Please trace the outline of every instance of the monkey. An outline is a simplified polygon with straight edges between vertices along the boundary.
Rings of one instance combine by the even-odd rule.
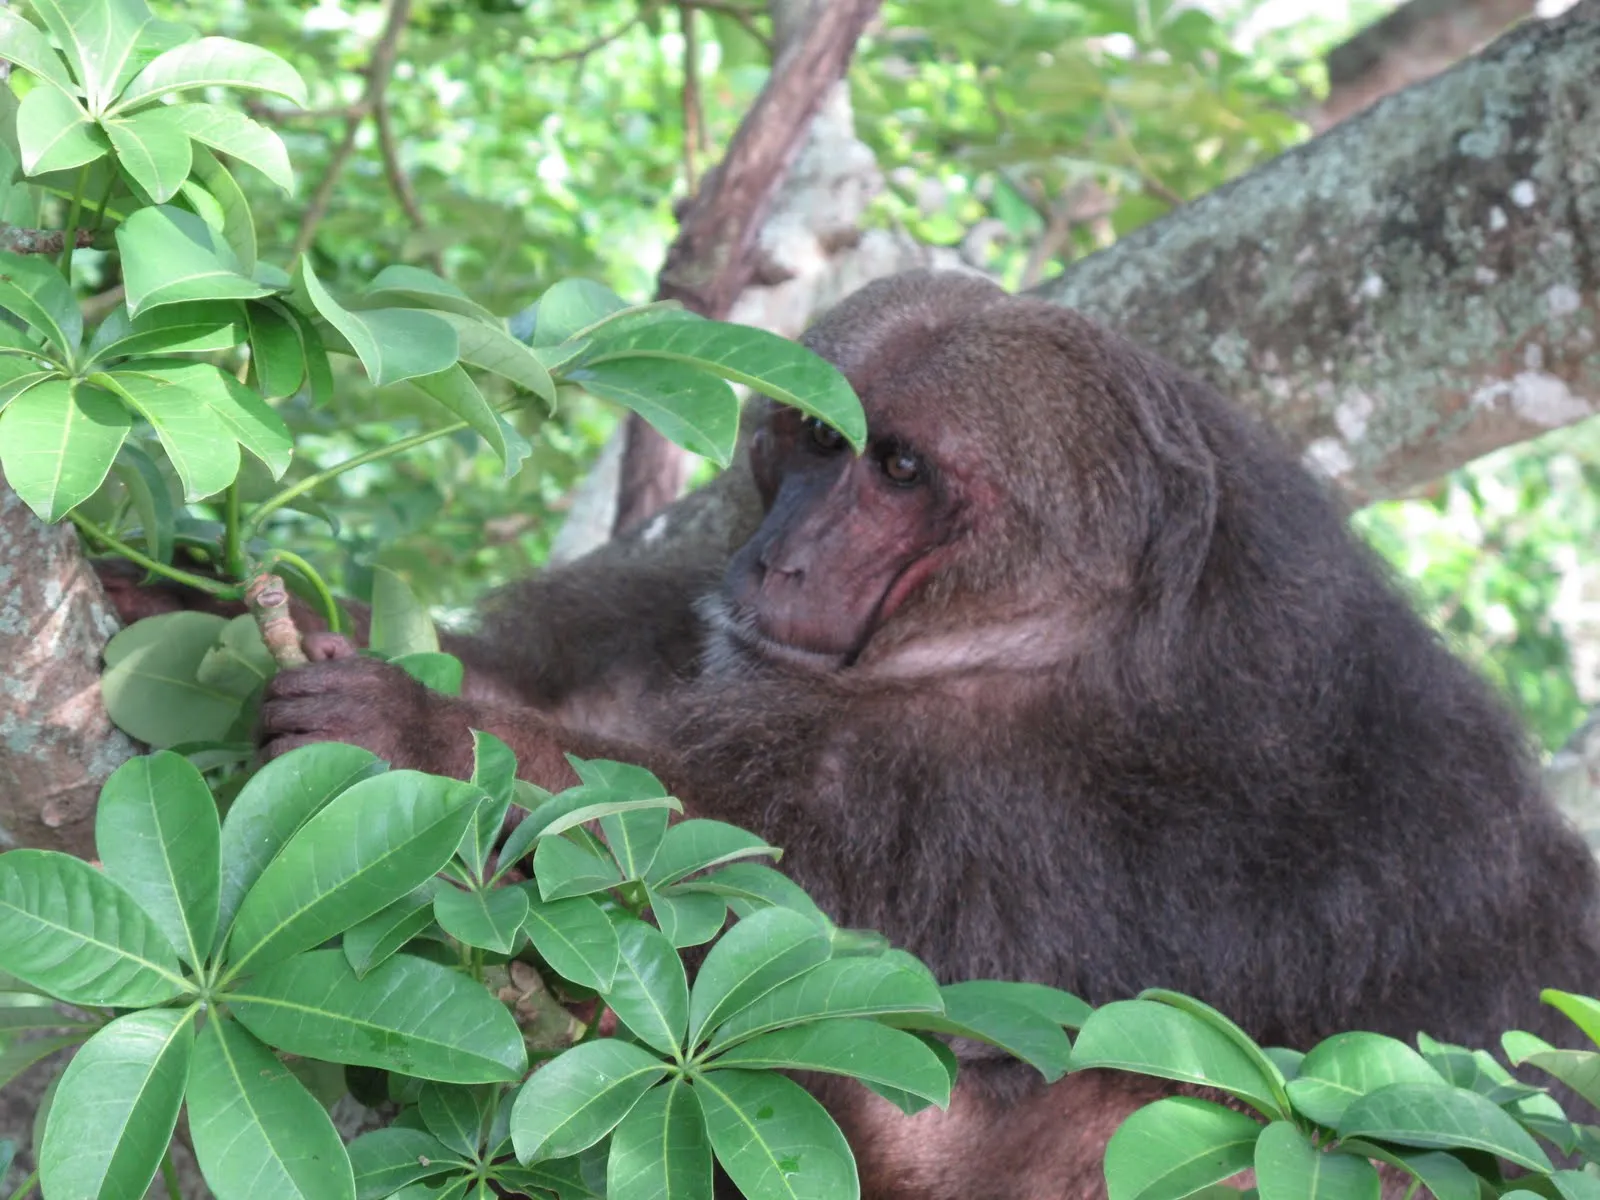
[[[1320,481],[1273,435],[1212,390],[1080,315],[966,275],[912,272],[868,285],[824,315],[803,340],[842,371],[864,403],[870,440],[859,456],[824,422],[759,401],[745,455],[752,516],[675,561],[631,571],[624,552],[517,583],[490,602],[480,634],[448,644],[468,664],[468,689],[448,698],[334,640],[313,664],[278,674],[261,707],[265,754],[321,740],[353,741],[399,765],[465,776],[475,728],[505,739],[527,779],[552,789],[576,782],[564,752],[636,762],[654,771],[693,814],[735,822],[784,848],[783,868],[838,922],[877,930],[927,963],[942,982],[988,977],[1051,983],[1098,1005],[1160,985],[1217,1006],[1262,1043],[1301,1049],[1352,1028],[1489,1047],[1510,1027],[1571,1044],[1563,1018],[1538,1003],[1540,987],[1596,990],[1598,874],[1586,846],[1541,793],[1531,743],[1493,691],[1430,630]],[[1175,1089],[1158,1081],[1084,1070],[1048,1086],[1020,1063],[964,1046],[952,1105],[908,1118],[854,1084],[826,1079],[813,1088],[843,1127],[871,1200],[1099,1200],[1105,1142],[1132,1109]]]

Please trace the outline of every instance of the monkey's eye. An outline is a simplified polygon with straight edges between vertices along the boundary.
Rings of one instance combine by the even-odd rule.
[[[844,448],[847,442],[843,435],[816,417],[808,416],[802,420],[802,426],[807,432],[813,445],[824,453],[834,453]]]
[[[883,455],[880,461],[884,473],[896,486],[909,487],[921,481],[924,469],[921,459],[908,451],[891,447]]]

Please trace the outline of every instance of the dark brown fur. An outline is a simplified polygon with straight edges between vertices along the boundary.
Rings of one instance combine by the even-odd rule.
[[[695,812],[740,823],[785,848],[784,867],[842,924],[878,928],[947,978],[1043,980],[1100,1004],[1159,984],[1216,1004],[1265,1043],[1301,1047],[1351,1027],[1490,1046],[1512,1026],[1564,1038],[1562,1022],[1537,1003],[1540,986],[1596,989],[1596,872],[1587,850],[1543,797],[1525,735],[1481,681],[1418,620],[1319,485],[1282,446],[1209,390],[1073,313],[962,278],[914,274],[874,284],[840,306],[806,340],[845,371],[863,398],[875,438],[898,437],[937,469],[938,486],[848,544],[834,533],[893,503],[809,460],[780,413],[755,448],[755,475],[773,512],[707,601],[727,548],[653,574],[575,566],[514,586],[494,604],[490,640],[457,647],[496,678],[474,701],[446,701],[362,659],[327,663],[279,676],[265,709],[270,751],[326,737],[359,742],[404,764],[463,773],[471,725],[507,738],[531,778],[552,787],[571,781],[559,750],[632,758],[656,769]],[[825,1089],[860,1153],[867,1196],[962,1200],[1100,1196],[1102,1146],[1119,1116],[1158,1085],[1075,1076],[1048,1090],[1017,1063],[970,1061],[952,1112],[903,1121],[850,1086]],[[885,619],[873,615],[874,571],[885,554],[916,564],[932,553],[938,568]],[[802,629],[832,597],[844,628],[820,655],[773,649],[770,629]]]

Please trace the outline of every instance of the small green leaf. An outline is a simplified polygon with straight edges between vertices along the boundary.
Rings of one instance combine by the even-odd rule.
[[[277,666],[261,638],[259,627],[251,615],[243,614],[228,621],[219,639],[207,652],[196,672],[197,682],[224,691],[243,702],[254,694],[276,674]]]
[[[1255,1163],[1257,1186],[1262,1200],[1380,1200],[1381,1184],[1378,1172],[1365,1158],[1321,1150],[1314,1145],[1289,1121],[1274,1121],[1261,1132],[1255,1148]]]
[[[157,925],[122,887],[82,860],[57,852],[23,849],[0,854],[0,968],[69,1004],[138,1007],[163,1003],[191,989],[180,973],[175,952]]]
[[[597,991],[606,992],[611,988],[618,963],[618,939],[614,926],[595,902],[584,896],[545,902],[518,887],[518,891],[530,898],[525,927],[535,948],[550,966],[564,978]]]
[[[161,108],[151,108],[124,117],[103,119],[102,127],[117,155],[119,164],[156,203],[164,203],[173,196],[190,173],[193,160],[189,134]]]
[[[242,900],[267,866],[296,832],[331,801],[355,783],[382,773],[387,765],[363,748],[336,743],[323,743],[301,747],[269,762],[253,775],[232,802],[222,826],[220,839],[222,872],[219,931],[227,934]]]
[[[712,1155],[704,1118],[694,1090],[680,1078],[648,1091],[613,1131],[607,1162],[606,1193],[608,1200],[712,1200]]]
[[[63,358],[70,358],[76,354],[82,338],[82,317],[76,298],[67,284],[45,256],[20,255],[0,250],[0,307],[13,313],[46,337]]]
[[[107,668],[101,680],[101,692],[110,717],[125,733],[158,749],[188,742],[224,740],[241,711],[237,697],[198,681],[199,667],[228,624],[221,616],[197,611],[181,611],[145,618],[114,635],[104,651]]]
[[[1480,1200],[1479,1177],[1458,1158],[1442,1151],[1413,1151],[1401,1152],[1358,1139],[1341,1139],[1340,1148],[1347,1153],[1386,1163],[1412,1175],[1438,1200]]]
[[[417,653],[439,651],[439,641],[434,625],[426,610],[401,576],[386,567],[374,566],[373,571],[369,644],[373,651],[388,658]]]
[[[40,0],[32,6],[63,50],[85,92],[90,110],[98,115],[154,48],[154,53],[193,35],[183,26],[154,20],[143,0],[103,0],[87,4],[64,4],[59,0]]]
[[[1250,1168],[1255,1162],[1255,1146],[1263,1127],[1254,1119],[1214,1103],[1190,1097],[1168,1097],[1137,1109],[1118,1127],[1107,1145],[1104,1168],[1109,1200],[1178,1200]]]
[[[443,313],[443,318],[455,328],[458,336],[460,361],[501,376],[544,400],[553,411],[556,400],[555,386],[548,370],[533,352],[506,332],[498,320],[492,323],[455,313]]]
[[[951,1034],[995,1045],[1035,1067],[1050,1083],[1064,1074],[1070,1062],[1076,1064],[1075,1052],[1060,1025],[1028,1006],[978,990],[965,990],[958,984],[940,989],[945,1011],[942,1015],[890,1015],[883,1018],[885,1023],[896,1027]]]
[[[814,1071],[844,1075],[923,1098],[945,1108],[950,1101],[951,1081],[943,1065],[931,1050],[915,1036],[867,1019],[831,1019],[776,1030],[748,1040],[714,1057],[707,1069],[737,1068]]]
[[[192,502],[220,492],[236,478],[239,466],[238,445],[227,424],[205,398],[191,389],[192,380],[174,380],[124,367],[112,372],[95,373],[90,380],[114,392],[151,424],[183,484],[185,499]],[[185,364],[216,372],[209,364]]]
[[[349,342],[375,386],[384,386],[404,380],[443,372],[455,364],[460,353],[455,329],[436,314],[417,309],[389,308],[351,311],[336,302],[319,281],[308,261],[302,256],[298,273],[317,312]]]
[[[397,952],[415,937],[434,923],[434,898],[440,888],[447,886],[440,881],[431,882],[388,906],[371,917],[346,930],[341,939],[342,949],[352,969],[359,978]]]
[[[448,1149],[468,1158],[476,1157],[479,1152],[487,1115],[483,1103],[487,1098],[483,1089],[433,1083],[423,1084],[418,1100],[418,1108],[424,1124]]]
[[[537,302],[535,331],[532,341],[535,346],[553,346],[566,341],[599,320],[628,307],[622,299],[602,285],[588,279],[574,278],[560,281],[548,289]]]
[[[222,424],[224,431],[264,464],[274,480],[280,479],[290,464],[293,448],[292,438],[282,419],[256,392],[213,364],[169,360],[161,363],[129,363],[122,370],[137,371],[170,384],[201,400]]]
[[[503,465],[506,477],[514,474],[531,449],[525,439],[507,424],[488,402],[471,378],[458,364],[453,364],[441,371],[412,378],[410,383],[463,421],[484,439]],[[410,310],[374,310],[400,312]]]
[[[767,905],[785,908],[809,917],[821,928],[830,929],[832,924],[800,886],[770,867],[750,862],[735,862],[707,874],[683,881],[665,890],[672,895],[707,894],[725,897],[732,908],[742,915]]]
[[[145,1195],[170,1142],[187,1085],[195,1032],[196,1007],[185,1009],[158,1009],[129,1013],[110,1022],[85,1044],[65,1069],[49,1111],[39,1157],[42,1188],[52,1197],[82,1197],[106,1200]]]
[[[854,1159],[842,1134],[826,1110],[799,1085],[777,1073],[731,1070],[708,1072],[694,1082],[717,1161],[748,1200],[858,1200],[860,1187]]]
[[[58,54],[50,45],[47,38],[34,26],[12,11],[0,8],[0,46],[4,47],[2,57],[34,74],[69,95],[75,95],[76,89]]]
[[[116,399],[98,388],[61,378],[48,378],[16,396],[0,414],[0,468],[10,486],[40,519],[52,523],[95,494],[105,480],[132,426],[130,415]]]
[[[299,954],[256,972],[230,996],[230,1007],[240,1022],[267,1043],[288,1052],[332,1062],[375,1067],[425,1079],[464,1084],[514,1081],[527,1069],[526,1052],[516,1022],[504,1005],[468,975],[420,957],[396,954],[358,979],[339,949],[327,949]]]
[[[395,1125],[365,1133],[351,1141],[347,1148],[354,1175],[357,1200],[381,1200],[396,1193],[410,1183],[451,1173],[468,1165],[426,1131]]]
[[[715,820],[689,819],[680,822],[667,830],[646,875],[652,886],[663,887],[695,873],[741,859],[767,855],[777,862],[783,851],[768,844],[758,836],[736,826]]]
[[[464,682],[465,669],[460,660],[449,654],[440,652],[418,652],[401,655],[390,659],[390,663],[431,689],[449,695],[459,695]]]
[[[91,363],[139,355],[213,351],[231,348],[246,340],[247,330],[240,306],[231,302],[197,302],[186,304],[173,304],[130,318],[125,305],[118,305],[96,330],[89,346],[88,358]]]
[[[296,70],[277,55],[255,45],[221,37],[205,37],[166,50],[138,73],[116,100],[116,112],[179,91],[218,86],[275,94],[303,107],[306,102],[306,86]]]
[[[298,326],[276,303],[268,301],[246,305],[251,351],[251,362],[261,394],[269,398],[280,398],[293,395],[299,388],[305,376],[304,351]]]
[[[326,1111],[275,1055],[235,1021],[212,1017],[201,1032],[195,1049],[188,1090],[189,1127],[196,1157],[206,1182],[219,1200],[355,1200],[353,1175],[345,1149]]]
[[[780,985],[825,961],[829,955],[829,941],[825,932],[809,919],[786,909],[770,907],[740,921],[712,947],[699,971],[691,994],[688,1045],[693,1046],[725,1020]]]
[[[481,877],[490,854],[499,838],[515,789],[517,765],[515,755],[501,739],[473,729],[474,765],[471,781],[485,793],[485,799],[475,814],[460,851],[476,877]]]
[[[676,362],[638,359],[615,359],[598,365],[588,362],[567,374],[566,378],[594,396],[620,404],[643,417],[667,439],[724,467],[731,462],[738,434],[739,407],[737,397],[726,382],[703,371]]]
[[[471,318],[477,322],[498,322],[499,318],[475,302],[455,284],[425,269],[403,264],[393,264],[384,268],[362,290],[360,297],[362,307],[381,307],[392,305],[403,307],[420,307]]]
[[[713,1051],[766,1031],[826,1018],[884,1016],[899,1013],[943,1013],[945,1003],[932,974],[910,956],[886,956],[874,959],[833,959],[769,992],[719,1027],[709,1043]]]
[[[1018,1004],[1031,1009],[1051,1023],[1074,1029],[1080,1028],[1094,1009],[1079,998],[1065,991],[1037,983],[985,980],[950,984],[944,991],[947,1001],[952,994],[970,1003],[981,1004],[990,1000]],[[1264,1059],[1264,1069],[1275,1072],[1277,1068]]]
[[[519,888],[494,888],[468,891],[448,886],[439,890],[434,901],[434,916],[443,930],[462,944],[509,956],[515,948],[517,936],[528,916],[527,894]]]
[[[238,270],[251,275],[258,282],[275,291],[287,290],[291,282],[277,268],[257,262],[257,243],[253,215],[246,195],[226,166],[202,145],[193,145],[191,149],[193,161],[193,178],[184,184],[183,197],[203,215],[206,223],[219,232],[230,253],[236,257]]]
[[[684,964],[663,932],[632,918],[621,920],[616,927],[619,956],[615,977],[604,999],[619,1019],[637,1038],[666,1055],[681,1049],[688,1021],[689,992]]]
[[[1253,1063],[1263,1078],[1267,1080],[1274,1105],[1273,1116],[1287,1120],[1291,1110],[1283,1075],[1274,1062],[1254,1040],[1229,1018],[1214,1008],[1186,994],[1165,989],[1151,988],[1141,992],[1138,998],[1167,1004],[1189,1014],[1225,1036]],[[1073,1011],[1076,1027],[1080,1027],[1090,1010],[1085,1004]]]
[[[26,1039],[15,1039],[7,1038],[0,1042],[0,1088],[5,1087],[26,1071],[60,1051],[80,1045],[93,1031],[83,1030],[63,1035]]]
[[[155,921],[184,961],[197,968],[208,959],[216,934],[219,897],[219,825],[216,804],[200,772],[181,755],[160,751],[127,761],[112,774],[101,791],[96,813],[95,839],[105,875],[123,886]]]
[[[574,1046],[538,1070],[523,1086],[512,1108],[510,1126],[517,1159],[525,1164],[538,1159],[567,1157],[587,1148],[608,1134],[647,1092],[668,1073],[668,1065],[642,1048],[612,1039],[603,1039]]]
[[[1541,992],[1541,1000],[1562,1012],[1593,1042],[1600,1043],[1600,1002],[1592,998],[1555,989],[1546,989]]]
[[[722,897],[708,894],[665,894],[647,886],[647,896],[652,915],[673,946],[680,949],[705,944],[722,930],[727,918],[727,903]]]
[[[612,859],[562,836],[546,836],[539,840],[533,859],[534,875],[541,898],[551,901],[604,891],[623,881]]]
[[[1549,1159],[1534,1141],[1505,1111],[1477,1093],[1445,1084],[1398,1083],[1382,1087],[1351,1102],[1337,1127],[1340,1138],[1365,1138],[1430,1149],[1474,1149],[1486,1151],[1533,1170],[1551,1171]]]
[[[55,88],[38,86],[21,99],[16,116],[21,165],[27,175],[39,175],[74,168],[106,156],[109,145],[107,138],[76,100]]]
[[[133,315],[167,304],[198,300],[249,299],[272,294],[270,290],[239,271],[236,253],[197,215],[169,206],[139,208],[116,229],[116,240],[121,254],[128,309]]]
[[[1337,1035],[1318,1044],[1306,1055],[1296,1079],[1288,1085],[1288,1094],[1296,1109],[1317,1123],[1332,1128],[1336,1128],[1352,1100],[1392,1083],[1440,1084],[1446,1081],[1414,1049],[1395,1039],[1372,1033],[1357,1032]]]
[[[1559,1049],[1528,1033],[1514,1031],[1502,1034],[1502,1043],[1509,1059],[1515,1065],[1530,1065],[1545,1071],[1567,1085],[1592,1104],[1600,1105],[1600,1052]]]
[[[217,151],[248,163],[285,191],[292,194],[294,190],[294,175],[284,143],[276,132],[235,109],[218,104],[200,103],[178,103],[156,111],[161,111],[190,137]]]

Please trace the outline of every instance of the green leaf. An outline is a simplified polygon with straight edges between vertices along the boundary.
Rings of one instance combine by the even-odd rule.
[[[708,1068],[742,1068],[814,1071],[844,1075],[926,1099],[944,1108],[950,1103],[951,1079],[935,1054],[918,1037],[870,1020],[845,1018],[817,1022],[775,1030],[734,1046],[708,1063]]]
[[[434,898],[438,890],[445,885],[439,880],[430,883],[382,909],[371,917],[346,930],[341,940],[342,949],[352,969],[359,978],[397,952],[411,940],[434,923]]]
[[[451,1085],[442,1085],[430,1082],[423,1085],[418,1098],[419,1113],[428,1129],[451,1150],[469,1159],[478,1155],[487,1113],[482,1103],[485,1098],[484,1090]]]
[[[1514,1031],[1502,1035],[1502,1043],[1512,1064],[1533,1066],[1545,1071],[1571,1088],[1590,1103],[1600,1105],[1600,1052],[1559,1049],[1530,1034]]]
[[[515,948],[517,936],[528,915],[527,892],[514,887],[467,891],[447,886],[439,891],[434,901],[434,916],[445,932],[463,944],[509,956]]]
[[[298,326],[280,307],[269,300],[246,306],[251,350],[251,362],[261,394],[271,399],[292,396],[299,388],[305,376],[304,350]]]
[[[481,795],[472,785],[410,771],[392,771],[351,785],[300,828],[267,866],[240,905],[229,942],[229,958],[234,974],[248,964],[256,969],[317,945],[415,890],[448,862]]]
[[[253,1200],[269,1196],[277,1200],[355,1200],[354,1181],[347,1154],[326,1111],[275,1055],[234,1021],[212,1017],[199,1035],[189,1081],[188,1109],[191,1138],[201,1171],[218,1200]]]
[[[203,685],[225,691],[242,702],[251,696],[276,674],[276,665],[261,638],[259,628],[252,615],[243,614],[228,621],[217,642],[207,652],[196,672],[196,679]]]
[[[196,1008],[160,1009],[129,1013],[110,1022],[85,1044],[64,1071],[47,1119],[39,1159],[42,1188],[53,1197],[80,1197],[107,1200],[145,1195],[171,1139],[187,1084],[194,1041]]]
[[[352,346],[375,386],[384,386],[404,380],[444,372],[456,363],[460,351],[455,329],[436,314],[417,309],[387,308],[353,311],[339,305],[320,283],[308,261],[302,256],[298,274],[314,307]]]
[[[114,398],[97,388],[72,380],[52,378],[39,382],[12,400],[0,414],[0,467],[9,485],[40,519],[52,523],[92,496],[104,481],[132,425],[128,412]]]
[[[235,798],[222,825],[220,842],[222,870],[219,930],[226,935],[242,900],[289,839],[328,803],[356,783],[383,773],[387,765],[363,748],[336,743],[323,743],[298,748],[269,762],[254,774]]]
[[[559,281],[544,293],[537,303],[535,332],[532,341],[535,346],[553,346],[566,341],[599,320],[628,307],[622,299],[602,285],[590,280],[578,278]]]
[[[885,1023],[895,1027],[951,1034],[995,1045],[1035,1067],[1050,1083],[1066,1072],[1069,1062],[1076,1064],[1076,1056],[1068,1039],[1058,1023],[1041,1015],[1034,1008],[986,993],[982,990],[972,991],[953,985],[941,989],[945,1011],[943,1015],[891,1015],[884,1018]]]
[[[78,303],[69,286],[45,256],[26,256],[0,251],[0,307],[14,314],[45,336],[62,357],[70,358],[76,354],[82,338],[82,318]]]
[[[623,881],[612,859],[562,836],[549,836],[540,838],[533,858],[534,876],[541,897],[548,902],[603,891]]]
[[[401,576],[386,567],[374,566],[373,571],[369,643],[372,651],[389,658],[424,652],[436,652],[440,649],[437,633],[427,611]]]
[[[756,835],[736,826],[715,820],[689,819],[680,822],[667,830],[646,875],[652,885],[662,887],[680,880],[694,873],[741,859],[767,855],[777,862],[783,852]]]
[[[187,381],[176,382],[156,375],[122,368],[114,372],[99,372],[89,378],[117,394],[153,426],[184,487],[185,500],[193,502],[222,491],[235,479],[239,468],[238,445],[229,428],[205,397],[194,392]],[[207,364],[192,364],[205,370],[217,370]]]
[[[562,1200],[606,1200],[603,1180],[592,1181],[581,1168],[585,1159],[563,1159],[537,1163],[527,1167],[511,1164],[496,1165],[494,1177],[515,1194],[530,1196],[542,1196],[545,1191]]]
[[[238,698],[198,681],[198,668],[227,625],[224,617],[197,611],[181,611],[143,619],[114,635],[104,651],[107,669],[101,680],[102,696],[111,719],[127,734],[158,749],[191,741],[223,741],[241,712]]]
[[[75,168],[105,156],[110,145],[106,137],[76,100],[53,87],[37,87],[22,98],[15,117],[21,164],[26,175],[38,175]]]
[[[473,300],[457,285],[425,269],[403,264],[394,264],[384,268],[365,287],[359,295],[363,307],[381,307],[389,305],[427,308],[473,319],[475,323],[490,322],[499,323],[499,318]]]
[[[151,108],[128,116],[103,120],[102,127],[117,155],[119,164],[156,203],[164,203],[173,196],[190,173],[193,160],[189,134],[161,108]]]
[[[1366,1159],[1345,1154],[1324,1152],[1316,1147],[1289,1121],[1274,1121],[1261,1132],[1256,1146],[1255,1165],[1258,1189],[1262,1200],[1380,1200],[1381,1184],[1378,1172]]]
[[[639,1039],[664,1054],[671,1054],[682,1047],[688,1019],[689,993],[685,968],[676,950],[663,933],[639,920],[622,919],[615,928],[620,956],[613,981],[604,998],[619,1020]]]
[[[831,929],[832,923],[800,887],[787,877],[767,866],[750,862],[736,862],[704,875],[672,885],[668,891],[673,895],[708,894],[726,897],[730,906],[742,915],[768,905],[785,908],[809,917],[821,928]]]
[[[116,101],[117,112],[177,91],[218,86],[275,94],[303,107],[306,102],[306,86],[296,70],[277,55],[255,45],[221,37],[205,37],[167,50],[138,73]]]
[[[858,453],[865,448],[867,430],[863,409],[846,379],[835,366],[798,343],[757,328],[714,321],[671,319],[608,327],[594,334],[595,345],[584,365],[585,371],[628,363],[648,371],[648,362],[660,367],[669,363],[699,372],[710,372],[823,420],[843,434]]]
[[[357,1200],[383,1200],[413,1182],[451,1173],[467,1165],[434,1137],[425,1131],[398,1126],[390,1126],[363,1134],[350,1142],[347,1148],[354,1175]]]
[[[1458,1158],[1442,1151],[1402,1152],[1358,1139],[1342,1139],[1339,1146],[1345,1153],[1383,1162],[1411,1174],[1438,1200],[1480,1200],[1479,1177]]]
[[[161,363],[131,363],[124,370],[138,370],[149,376],[166,382],[201,400],[222,424],[225,436],[230,436],[265,465],[274,480],[280,479],[290,464],[293,450],[292,438],[282,419],[256,392],[213,364],[171,360]]]
[[[294,177],[287,151],[282,140],[276,132],[235,109],[218,104],[200,103],[178,103],[156,111],[161,111],[190,137],[214,150],[248,163],[285,191],[292,194],[294,190]]]
[[[440,652],[418,652],[391,658],[389,662],[429,688],[450,695],[460,695],[464,680],[464,665],[451,654]]]
[[[1062,990],[1037,983],[985,980],[955,983],[945,989],[946,996],[953,994],[966,998],[973,1003],[983,1003],[986,999],[1018,1004],[1031,1009],[1051,1023],[1079,1030],[1094,1009],[1076,996]],[[1266,1068],[1276,1073],[1277,1068],[1267,1061]]]
[[[170,305],[130,318],[125,305],[118,305],[96,330],[89,346],[87,361],[98,362],[138,355],[212,351],[231,348],[246,340],[247,330],[240,306],[230,302],[197,302]]]
[[[1190,996],[1166,989],[1153,988],[1140,992],[1139,999],[1161,1002],[1187,1013],[1224,1035],[1252,1062],[1269,1085],[1274,1107],[1273,1116],[1288,1119],[1291,1109],[1283,1075],[1272,1059],[1236,1023],[1214,1008]],[[1081,1005],[1073,1013],[1076,1028],[1080,1026],[1090,1011],[1087,1005]],[[1007,986],[981,984],[977,986]]]
[[[1082,1027],[1070,1056],[1074,1069],[1100,1066],[1215,1087],[1239,1097],[1270,1116],[1277,1107],[1270,1083],[1253,1060],[1223,1033],[1187,1012],[1151,1001],[1118,1001],[1097,1008]]]
[[[669,1066],[645,1050],[611,1038],[574,1046],[546,1064],[523,1085],[512,1108],[510,1126],[517,1159],[525,1164],[537,1159],[568,1157],[596,1143],[618,1124],[651,1087],[667,1075]]]
[[[498,320],[493,323],[452,312],[440,315],[457,330],[460,361],[506,378],[519,387],[540,397],[553,411],[556,401],[556,388],[548,370],[533,352],[506,332]]]
[[[780,985],[827,960],[830,951],[828,935],[810,919],[786,909],[770,907],[736,923],[709,951],[698,973],[691,994],[688,1045],[693,1046],[725,1020]]]
[[[1214,1103],[1190,1097],[1168,1097],[1135,1110],[1115,1131],[1107,1146],[1104,1165],[1108,1200],[1178,1200],[1250,1168],[1254,1164],[1256,1143],[1263,1127],[1254,1119]]]
[[[1477,1093],[1443,1084],[1398,1083],[1382,1087],[1355,1100],[1346,1109],[1337,1129],[1341,1138],[1367,1138],[1430,1149],[1479,1149],[1534,1170],[1551,1171],[1549,1159],[1534,1141],[1505,1111]]]
[[[608,1200],[712,1200],[712,1155],[705,1122],[695,1091],[680,1078],[649,1091],[617,1126],[612,1136],[607,1164],[606,1193]]]
[[[4,47],[2,57],[47,81],[68,95],[75,95],[76,89],[58,54],[50,45],[47,38],[34,26],[10,10],[0,9],[0,46]]]
[[[181,755],[162,751],[127,761],[111,775],[101,791],[96,814],[95,839],[105,875],[123,886],[153,919],[184,960],[195,968],[206,962],[216,936],[219,898],[219,825],[216,804],[200,772]]]
[[[105,0],[84,4],[64,4],[57,0],[40,0],[33,7],[65,53],[85,91],[91,112],[100,113],[136,69],[147,46],[171,44],[183,35],[182,27],[154,20],[143,0]]]
[[[1555,989],[1546,989],[1541,992],[1541,1000],[1562,1012],[1593,1042],[1600,1043],[1600,1002],[1592,998]],[[0,296],[0,303],[4,302]]]
[[[680,949],[704,944],[716,936],[724,926],[727,914],[727,903],[722,897],[706,894],[665,894],[647,886],[647,896],[652,914],[672,945]]]
[[[1288,1085],[1288,1094],[1297,1110],[1318,1123],[1331,1128],[1337,1127],[1351,1101],[1392,1083],[1440,1084],[1446,1081],[1414,1049],[1395,1039],[1372,1033],[1357,1032],[1338,1035],[1321,1042],[1306,1055],[1296,1079]]]
[[[724,467],[731,462],[737,438],[739,414],[738,400],[728,384],[715,376],[681,364],[662,360],[616,359],[597,365],[590,361],[567,374],[566,379],[598,398],[613,401],[639,414],[669,440]]]
[[[501,739],[484,732],[473,729],[474,765],[471,780],[486,796],[475,813],[460,851],[474,875],[481,878],[487,861],[501,832],[515,789],[517,765],[515,755]]]
[[[89,1034],[85,1031],[76,1031],[70,1034],[21,1040],[6,1039],[0,1043],[0,1087],[4,1087],[38,1063],[61,1051],[81,1044]]]
[[[230,998],[230,1007],[241,1023],[266,1042],[282,1050],[332,1062],[375,1067],[425,1079],[465,1084],[513,1081],[527,1069],[526,1051],[514,1019],[504,1005],[469,976],[427,959],[397,954],[358,978],[337,948],[305,952],[255,972]]]
[[[156,924],[123,888],[83,861],[61,853],[26,849],[0,854],[0,968],[56,998],[72,1004],[138,1007],[162,1003],[189,990],[172,948]]]
[[[505,477],[513,475],[531,450],[526,440],[504,421],[488,402],[471,378],[459,364],[453,364],[439,372],[410,379],[413,385],[464,422],[484,439],[503,465]],[[408,310],[374,310],[403,312]]]
[[[170,205],[139,208],[116,229],[115,236],[121,254],[128,309],[133,315],[168,304],[198,300],[250,299],[271,294],[270,290],[239,271],[236,253],[199,217]]]
[[[11,371],[12,366],[23,361],[15,358],[9,359],[0,357],[0,376],[6,377],[0,384],[0,413],[12,402],[31,388],[58,376],[54,370],[30,371],[25,368],[19,372]]]
[[[617,969],[619,950],[616,930],[599,905],[585,896],[551,901],[540,900],[519,886],[518,890],[529,898],[525,927],[534,946],[542,958],[565,979],[600,992],[610,990]]]
[[[203,215],[205,222],[220,234],[230,253],[236,257],[239,270],[250,275],[259,283],[273,290],[287,290],[290,281],[277,268],[257,262],[257,242],[253,218],[248,199],[230,171],[205,146],[191,146],[193,162],[193,178],[184,184],[183,197]],[[196,178],[203,187],[196,185]]]
[[[709,1137],[718,1162],[748,1200],[857,1200],[861,1192],[853,1157],[838,1126],[817,1101],[795,1082],[772,1072],[711,1071],[695,1080],[694,1089],[703,1109]]]
[[[919,963],[909,957],[886,956],[874,959],[845,958],[831,960],[776,988],[721,1025],[709,1042],[713,1051],[769,1030],[826,1018],[882,1016],[899,1013],[943,1013],[944,1000],[932,975]]]

